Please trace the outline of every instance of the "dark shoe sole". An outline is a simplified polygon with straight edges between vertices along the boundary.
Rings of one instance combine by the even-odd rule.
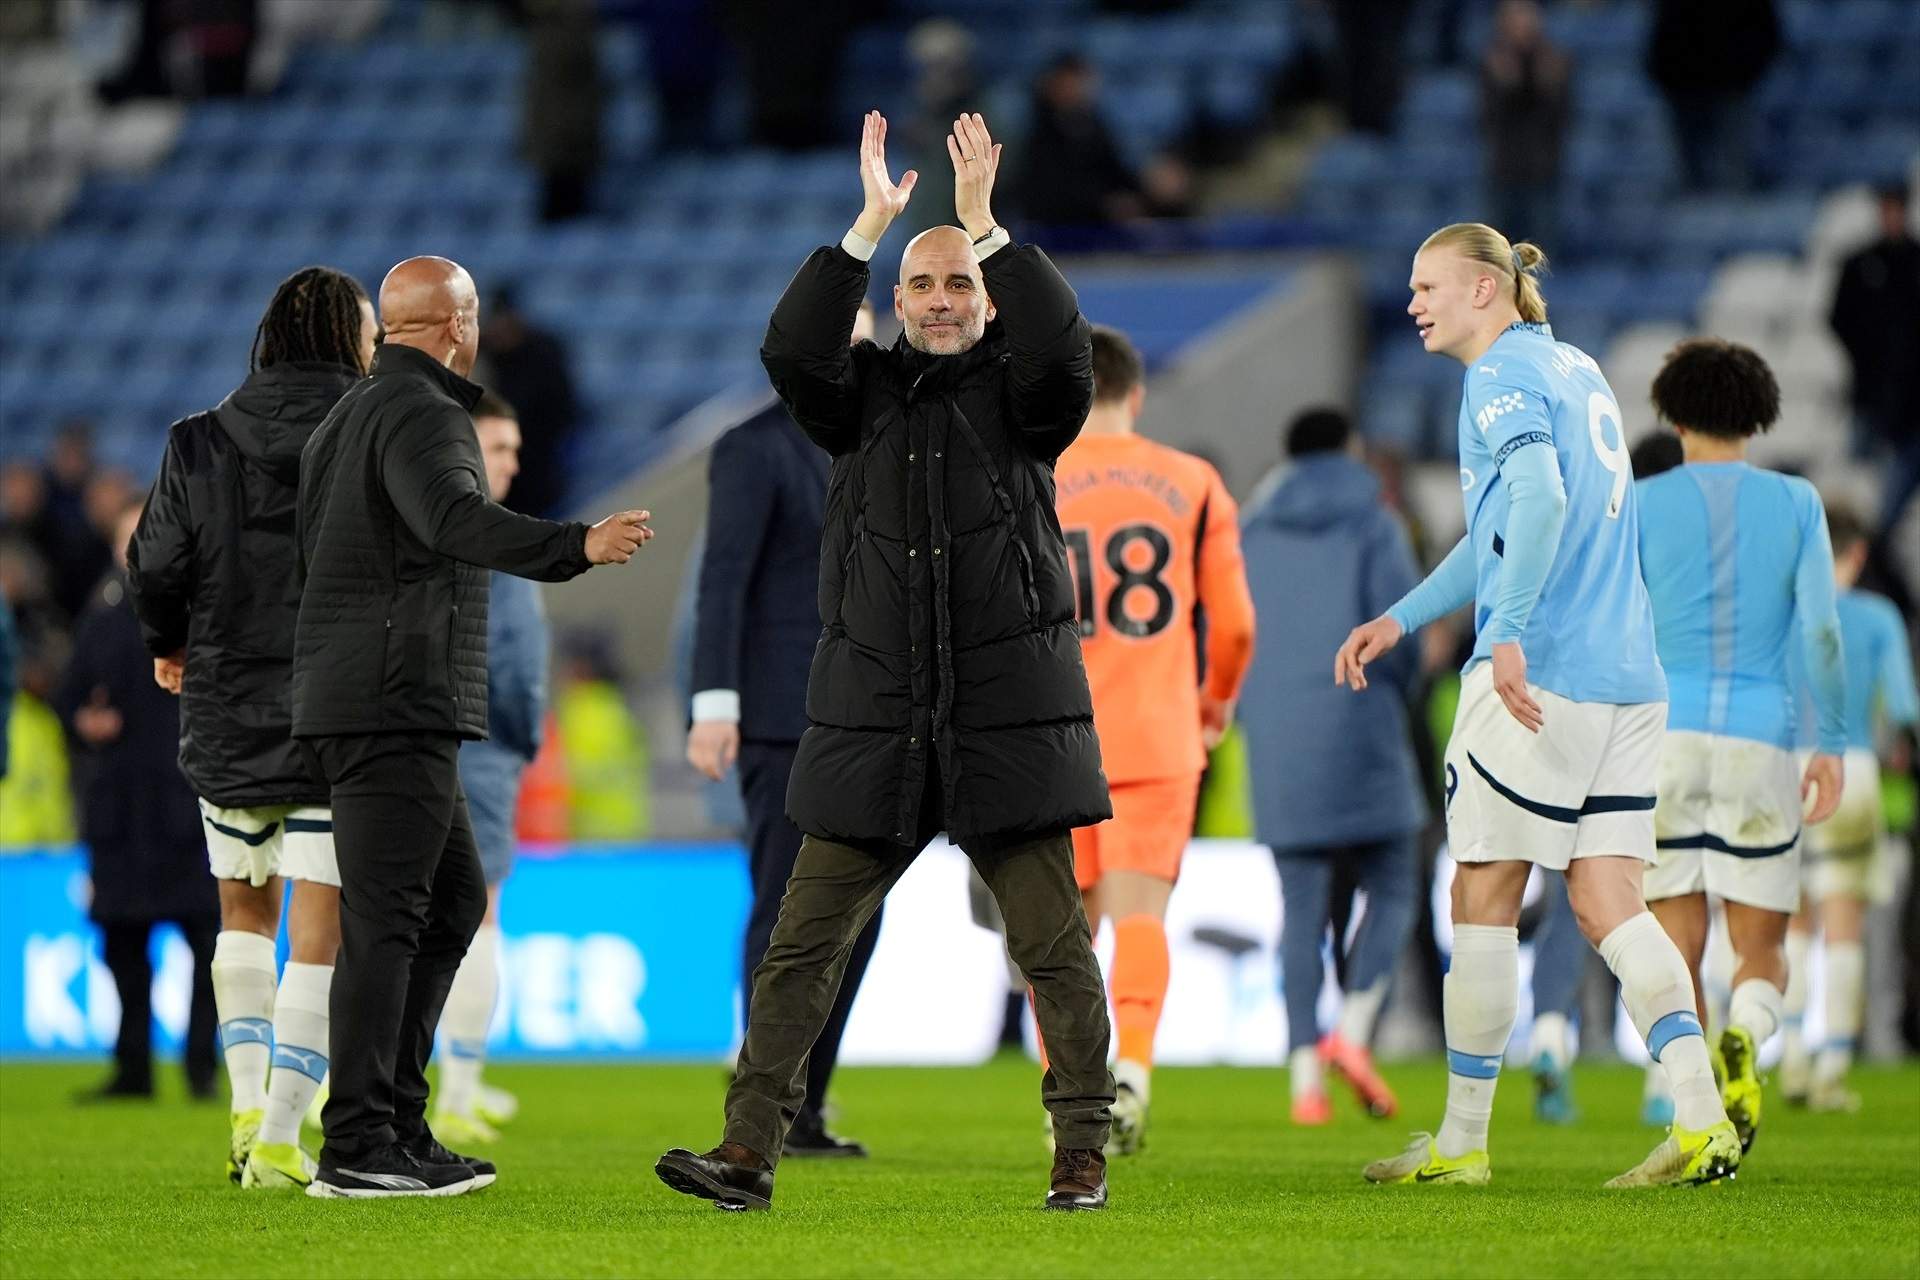
[[[1106,1206],[1106,1200],[1103,1195],[1099,1200],[1089,1202],[1077,1195],[1070,1197],[1060,1197],[1050,1193],[1043,1207],[1049,1211],[1078,1212],[1087,1212],[1103,1210]]]
[[[724,1186],[714,1181],[697,1167],[669,1154],[656,1163],[656,1175],[672,1190],[712,1201],[724,1210],[741,1211],[771,1210],[770,1200]]]
[[[865,1159],[869,1157],[867,1149],[858,1144],[835,1145],[827,1146],[785,1146],[784,1155],[789,1158],[816,1159]]]

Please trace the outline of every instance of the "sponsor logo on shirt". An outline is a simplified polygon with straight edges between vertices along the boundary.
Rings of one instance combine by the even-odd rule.
[[[1520,409],[1523,405],[1523,397],[1518,392],[1506,392],[1489,401],[1475,417],[1475,422],[1484,435],[1497,419],[1506,414]]]

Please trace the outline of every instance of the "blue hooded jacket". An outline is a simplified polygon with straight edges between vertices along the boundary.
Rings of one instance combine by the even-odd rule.
[[[1243,548],[1259,626],[1256,650],[1237,711],[1248,745],[1257,838],[1274,849],[1297,849],[1373,841],[1405,834],[1425,825],[1427,810],[1409,737],[1407,702],[1418,669],[1417,646],[1410,637],[1368,668],[1369,688],[1358,693],[1333,684],[1333,656],[1352,628],[1385,612],[1419,577],[1405,531],[1380,501],[1378,481],[1367,467],[1345,453],[1307,454],[1263,497],[1256,498],[1243,516]]]

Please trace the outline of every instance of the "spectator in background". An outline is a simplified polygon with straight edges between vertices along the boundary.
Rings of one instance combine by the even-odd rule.
[[[1077,53],[1062,54],[1042,72],[1036,83],[1031,121],[1016,185],[1021,210],[1028,221],[1045,226],[1086,226],[1125,221],[1144,212],[1137,181],[1125,163],[1113,135],[1098,106],[1098,77],[1093,64]]]
[[[918,23],[907,36],[907,52],[914,65],[914,110],[902,127],[910,166],[920,175],[916,189],[922,200],[909,206],[900,219],[914,234],[939,224],[953,203],[954,179],[945,151],[945,139],[955,117],[978,104],[979,82],[973,62],[974,38],[965,27],[949,18],[933,18]]]
[[[0,783],[4,782],[8,772],[9,751],[8,732],[17,680],[18,644],[10,608],[4,592],[0,592]]]
[[[73,654],[55,701],[76,753],[75,793],[89,854],[92,891],[89,915],[102,930],[104,960],[114,979],[122,1010],[113,1075],[95,1097],[152,1097],[150,931],[160,922],[176,923],[193,953],[192,1001],[184,1052],[188,1084],[195,1098],[212,1098],[216,1086],[215,1011],[211,967],[219,921],[216,887],[207,865],[196,798],[175,762],[179,741],[178,701],[155,682],[155,669],[133,609],[126,579],[126,551],[145,504],[137,498],[124,505],[113,534],[116,571],[101,584],[78,625]]]
[[[236,96],[247,92],[251,58],[256,35],[258,0],[138,0],[138,29],[132,56],[124,69],[100,86],[101,98],[110,103],[148,97]]]
[[[750,139],[754,144],[786,149],[802,149],[825,145],[838,137],[839,129],[830,126],[835,117],[843,50],[857,16],[864,17],[876,6],[856,0],[812,0],[793,12],[763,0],[718,0],[724,27],[740,58],[748,93]]]
[[[1545,38],[1540,7],[1536,0],[1504,0],[1497,11],[1494,36],[1482,61],[1480,71],[1481,120],[1488,148],[1488,175],[1494,224],[1539,243],[1558,246],[1562,153],[1569,112],[1569,58]]]
[[[63,424],[56,433],[40,473],[39,499],[36,503],[24,478],[14,477],[7,482],[8,520],[15,524],[14,509],[19,508],[18,527],[44,559],[50,571],[52,596],[67,619],[75,618],[85,608],[94,589],[113,562],[105,534],[89,514],[86,492],[96,472],[90,426],[80,420]]]
[[[518,308],[514,291],[503,287],[493,296],[481,335],[479,378],[517,409],[522,433],[520,468],[505,506],[538,517],[552,515],[565,497],[567,451],[577,424],[579,409],[566,351],[558,338],[531,323]]]
[[[59,846],[74,839],[72,799],[68,784],[68,761],[62,726],[47,704],[65,662],[67,643],[62,616],[47,594],[45,563],[24,539],[0,532],[0,612],[5,613],[13,644],[13,677],[10,697],[0,701],[0,736],[6,740],[7,771],[0,779],[0,850]],[[38,473],[21,467],[36,482]]]
[[[752,977],[764,958],[803,837],[786,812],[787,783],[807,724],[807,679],[822,629],[817,599],[830,458],[801,432],[783,406],[775,404],[719,437],[711,454],[705,547],[699,562],[698,612],[695,624],[688,761],[706,777],[721,782],[737,759],[746,814],[752,902],[742,942],[743,1022],[751,1022]],[[850,951],[832,1007],[807,1059],[804,1101],[785,1138],[785,1155],[865,1157],[866,1147],[828,1132],[823,1111],[846,1022],[879,934],[882,911],[877,909]],[[875,311],[863,301],[851,334],[854,344],[873,341]]]
[[[1405,77],[1405,37],[1413,5],[1411,0],[1327,0],[1334,12],[1343,67],[1342,98],[1349,124],[1355,129],[1384,136],[1393,132]]]
[[[569,786],[569,837],[582,841],[634,840],[646,835],[649,828],[649,754],[644,729],[626,701],[609,636],[586,632],[562,644],[562,660],[553,704],[556,731],[563,753]]]
[[[1852,402],[1864,436],[1875,451],[1886,450],[1892,454],[1879,521],[1883,545],[1891,538],[1920,483],[1920,356],[1920,246],[1909,225],[1908,189],[1903,184],[1884,187],[1878,194],[1879,238],[1845,259],[1830,312],[1830,323],[1852,364]]]
[[[658,146],[665,151],[690,151],[714,147],[714,103],[726,70],[726,47],[709,0],[642,0],[636,17],[644,33],[651,87],[658,109]]]
[[[1368,1046],[1416,906],[1416,838],[1427,817],[1409,733],[1408,705],[1418,673],[1416,651],[1395,651],[1378,671],[1378,685],[1355,697],[1331,681],[1329,659],[1351,628],[1377,616],[1420,580],[1405,531],[1380,500],[1380,483],[1359,459],[1357,439],[1345,414],[1330,408],[1301,413],[1285,434],[1292,470],[1243,520],[1243,547],[1261,630],[1240,706],[1254,781],[1256,837],[1273,850],[1283,890],[1282,981],[1288,1013],[1293,1121],[1318,1126],[1332,1119],[1322,1071],[1328,1067],[1345,1076],[1373,1115],[1392,1115],[1398,1104],[1373,1067]],[[1343,1009],[1336,1029],[1322,1039],[1315,1010],[1322,984],[1321,956],[1336,879],[1351,878],[1366,895],[1366,915],[1350,952]]]
[[[1750,96],[1782,48],[1782,35],[1775,0],[1657,0],[1647,56],[1647,73],[1665,96],[1686,187],[1693,191],[1743,191],[1753,186],[1755,145]]]
[[[591,182],[601,160],[601,129],[605,95],[596,46],[596,20],[590,0],[524,0],[529,55],[524,88],[521,140],[524,155],[541,173],[540,220],[549,224],[578,218],[587,211]]]

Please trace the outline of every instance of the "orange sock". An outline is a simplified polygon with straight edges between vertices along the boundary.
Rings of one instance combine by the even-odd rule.
[[[1163,921],[1145,913],[1128,916],[1115,923],[1115,950],[1111,973],[1111,988],[1117,1028],[1118,1058],[1152,1066],[1154,1042],[1169,983],[1170,953]]]

